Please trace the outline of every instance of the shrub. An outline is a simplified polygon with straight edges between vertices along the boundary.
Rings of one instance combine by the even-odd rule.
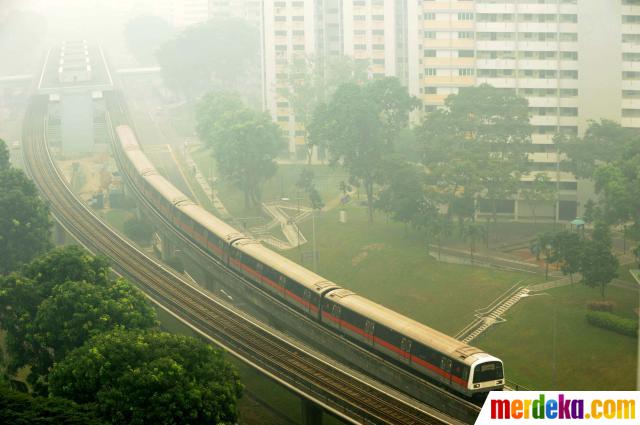
[[[587,304],[587,306],[588,310],[612,313],[614,309],[615,305],[615,303],[611,301],[592,301]]]
[[[586,315],[587,322],[592,325],[600,328],[607,329],[620,334],[633,337],[638,337],[638,323],[636,320],[628,319],[609,313],[600,311],[589,311]]]

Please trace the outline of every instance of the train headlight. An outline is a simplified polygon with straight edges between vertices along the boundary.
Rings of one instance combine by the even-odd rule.
[[[474,383],[473,388],[480,388],[480,384],[475,384]]]
[[[504,382],[502,380],[498,380],[497,382],[496,380],[496,384],[501,384]]]

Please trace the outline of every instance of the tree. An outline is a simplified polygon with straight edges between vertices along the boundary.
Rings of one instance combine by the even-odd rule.
[[[7,170],[11,167],[10,160],[10,155],[6,144],[4,140],[0,139],[0,172]]]
[[[48,205],[40,198],[35,186],[25,175],[21,170],[11,168],[0,171],[0,274],[8,273],[50,248],[51,226]]]
[[[605,298],[605,286],[613,280],[618,274],[618,268],[619,264],[618,260],[612,252],[612,240],[609,227],[606,223],[600,221],[595,224],[591,240],[585,241],[582,253],[581,266],[580,271],[583,277],[583,281],[587,286],[594,287],[600,287],[602,298]]]
[[[582,178],[589,178],[593,177],[595,172],[600,165],[612,163],[620,158],[626,144],[637,136],[638,132],[634,129],[623,127],[617,122],[605,119],[598,121],[590,120],[588,127],[582,139],[576,137],[560,144],[561,150],[567,154],[569,163],[574,174]]]
[[[331,98],[340,85],[348,82],[363,83],[367,78],[366,65],[362,62],[347,56],[330,57],[326,58],[319,56],[299,56],[293,58],[288,71],[288,82],[286,96],[293,111],[297,123],[302,124],[306,131],[306,125],[310,122],[314,109]]]
[[[243,20],[235,19],[231,20],[216,20],[189,27],[177,36],[163,44],[157,52],[157,59],[162,68],[162,75],[168,86],[181,93],[189,99],[195,98],[214,86],[240,90],[246,87],[260,61],[260,40],[258,31]]]
[[[535,255],[537,260],[543,259],[545,263],[545,279],[548,280],[549,265],[557,262],[558,260],[557,247],[555,246],[556,238],[554,234],[550,232],[546,232],[538,235],[531,243],[530,248],[531,252]]]
[[[521,196],[529,206],[534,218],[534,223],[537,223],[537,216],[536,211],[539,203],[541,202],[553,200],[555,193],[552,183],[546,174],[542,173],[537,173],[534,177],[532,181],[525,185],[520,191]]]
[[[582,239],[577,233],[568,231],[561,231],[556,234],[553,243],[556,253],[556,261],[561,264],[561,269],[564,275],[569,275],[572,285],[573,283],[573,274],[580,271],[582,255],[583,243]]]
[[[604,242],[599,240],[587,240],[584,245],[580,271],[583,277],[582,281],[588,286],[593,287],[600,287],[603,300],[605,296],[605,286],[609,283],[616,277],[619,264],[618,259],[611,253],[611,247]]]
[[[0,57],[7,58],[11,58],[11,60],[4,60],[0,62],[0,74],[5,75],[15,75],[24,74],[26,69],[31,69],[39,61],[42,52],[41,47],[46,35],[47,19],[43,16],[28,10],[13,9],[9,7],[9,12],[0,17]],[[0,10],[7,11],[6,5],[2,4]]]
[[[245,208],[252,207],[256,208],[260,205],[262,197],[262,188],[265,182],[275,174],[277,166],[274,160],[286,145],[281,129],[276,125],[266,113],[258,112],[244,106],[236,95],[235,94],[207,95],[198,106],[197,119],[198,132],[203,141],[212,149],[220,176],[244,192]]]
[[[472,223],[466,223],[462,229],[461,228],[463,238],[469,241],[469,249],[471,264],[475,263],[474,262],[474,254],[476,249],[476,245],[477,241],[483,238],[487,238],[486,230],[485,226],[480,224],[471,222]]]
[[[136,17],[127,22],[125,29],[125,38],[129,49],[136,58],[140,64],[150,64],[154,62],[156,51],[161,45],[169,40],[172,36],[174,31],[170,24],[162,18],[155,16],[143,16]]]
[[[472,201],[475,209],[475,201],[484,197],[490,204],[494,223],[497,216],[497,202],[508,198],[515,193],[522,173],[526,171],[528,163],[526,148],[530,140],[531,130],[527,100],[511,90],[497,88],[485,84],[461,89],[458,94],[447,97],[444,108],[429,114],[421,126],[416,129],[423,163],[429,170],[434,185],[439,189],[451,215],[455,200],[462,198]]]
[[[56,365],[50,376],[52,394],[83,403],[96,403],[101,416],[113,423],[142,424],[152,423],[163,424],[232,424],[237,422],[237,401],[241,396],[243,387],[234,368],[225,360],[223,353],[195,339],[166,333],[143,331],[127,331],[118,329],[108,333],[98,335],[83,346],[73,351],[61,362]]]
[[[408,127],[408,115],[418,104],[417,99],[411,97],[396,78],[385,78],[373,81],[361,86],[351,83],[341,85],[328,103],[320,105],[315,111],[309,129],[309,144],[319,146],[324,146],[328,149],[331,165],[342,164],[352,177],[361,181],[366,192],[369,217],[369,222],[373,221],[374,184],[383,182],[385,161],[388,155],[392,153],[394,140],[401,129]]]
[[[314,181],[314,172],[306,168],[302,170],[298,180],[296,184],[297,187],[307,193],[311,206],[313,210],[319,210],[324,207],[324,203],[320,194],[318,190],[316,189]]]
[[[390,216],[392,220],[408,224],[417,224],[423,221],[418,216],[422,211],[422,203],[426,201],[424,185],[425,183],[425,172],[414,165],[401,161],[393,161],[388,164],[387,179],[388,183],[377,195],[374,207],[384,212]]]
[[[121,326],[132,328],[144,328],[155,326],[155,313],[141,293],[123,280],[112,281],[108,279],[108,265],[104,259],[93,257],[78,247],[69,247],[56,250],[35,260],[21,271],[0,279],[0,322],[7,333],[6,344],[10,360],[7,370],[12,374],[28,364],[31,368],[27,379],[37,393],[46,394],[47,376],[53,363],[60,360],[72,349],[81,345],[91,336],[98,332]]]
[[[53,424],[76,425],[105,425],[105,422],[97,418],[90,406],[83,406],[61,398],[53,397],[35,397],[9,389],[6,385],[2,384],[0,388],[0,423],[18,425],[38,425]]]

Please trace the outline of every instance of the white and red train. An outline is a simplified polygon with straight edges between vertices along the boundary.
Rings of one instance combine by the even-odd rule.
[[[118,136],[117,151],[126,173],[155,208],[189,239],[244,277],[255,286],[334,331],[345,336],[371,351],[384,356],[404,365],[418,376],[426,376],[466,396],[502,389],[504,385],[503,362],[497,358],[384,307],[337,285],[267,248],[260,243],[248,237],[196,204],[158,173],[141,149],[132,128],[120,125],[116,130]]]

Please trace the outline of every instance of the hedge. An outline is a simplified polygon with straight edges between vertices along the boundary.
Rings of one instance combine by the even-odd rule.
[[[588,323],[594,326],[613,331],[620,334],[632,337],[638,337],[638,323],[636,320],[628,319],[606,312],[594,311],[589,311],[586,315]]]

